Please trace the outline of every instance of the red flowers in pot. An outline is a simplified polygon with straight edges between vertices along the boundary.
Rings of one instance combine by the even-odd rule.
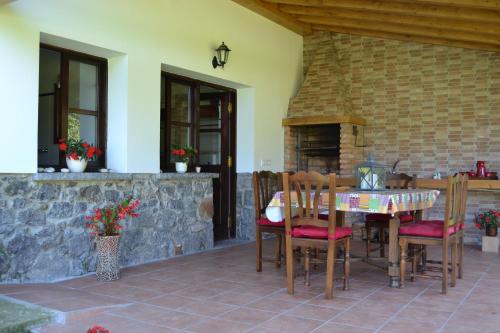
[[[66,140],[65,138],[59,140],[59,149],[65,152],[67,158],[74,160],[80,160],[84,159],[87,160],[91,160],[92,158],[100,156],[103,152],[98,148],[89,144],[85,141],[70,138]]]

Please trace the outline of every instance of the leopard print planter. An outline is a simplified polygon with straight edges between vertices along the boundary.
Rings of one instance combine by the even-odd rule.
[[[98,259],[96,272],[96,276],[98,280],[103,281],[109,281],[118,280],[120,277],[120,270],[118,262],[118,258],[119,242],[120,236],[98,236],[96,240],[97,242]]]

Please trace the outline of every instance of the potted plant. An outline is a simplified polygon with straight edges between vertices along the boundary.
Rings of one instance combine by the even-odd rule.
[[[90,216],[86,216],[86,220],[90,222],[86,225],[91,231],[91,236],[95,236],[97,245],[98,255],[96,274],[98,280],[109,281],[120,279],[120,272],[118,262],[118,255],[120,232],[124,227],[119,222],[129,216],[133,218],[140,216],[136,212],[140,202],[136,199],[130,197],[123,200],[117,204],[95,209],[94,214]]]
[[[97,325],[92,326],[94,327],[88,329],[87,332],[88,333],[110,333],[110,331],[101,326]]]
[[[174,145],[171,150],[172,155],[176,156],[181,161],[175,162],[176,171],[179,173],[184,173],[187,171],[187,167],[189,162],[191,158],[195,157],[196,153],[195,149],[189,146],[179,147],[181,146],[175,145]]]
[[[485,229],[486,231],[486,236],[490,236],[495,237],[497,236],[497,223],[496,218],[500,216],[500,212],[492,209],[479,213],[476,217],[475,226],[480,229]]]
[[[59,149],[64,152],[66,157],[66,161],[68,168],[71,172],[83,172],[87,166],[87,162],[93,158],[100,156],[102,153],[100,149],[93,146],[82,140],[78,140],[70,138],[69,140],[63,139],[59,139]]]

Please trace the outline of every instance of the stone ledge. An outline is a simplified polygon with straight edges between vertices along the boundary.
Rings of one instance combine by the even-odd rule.
[[[156,175],[157,178],[161,180],[169,180],[174,179],[172,180],[192,179],[198,179],[215,178],[219,178],[219,174],[215,173],[202,173],[188,172],[186,173],[161,173]]]
[[[178,173],[145,174],[137,173],[94,173],[90,172],[78,173],[67,173],[56,172],[52,173],[41,173],[33,174],[32,179],[35,181],[43,182],[58,181],[98,181],[121,180],[129,180],[153,176],[160,180],[172,180],[195,179],[217,178],[220,176],[216,173],[186,173],[182,174]]]

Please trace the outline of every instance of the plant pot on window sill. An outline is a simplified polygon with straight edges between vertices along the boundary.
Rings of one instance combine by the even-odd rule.
[[[185,162],[176,162],[175,164],[176,172],[179,173],[186,173],[187,169],[187,163]]]
[[[69,170],[73,173],[79,173],[84,172],[87,166],[87,160],[83,158],[78,160],[76,160],[66,157],[66,162]]]

